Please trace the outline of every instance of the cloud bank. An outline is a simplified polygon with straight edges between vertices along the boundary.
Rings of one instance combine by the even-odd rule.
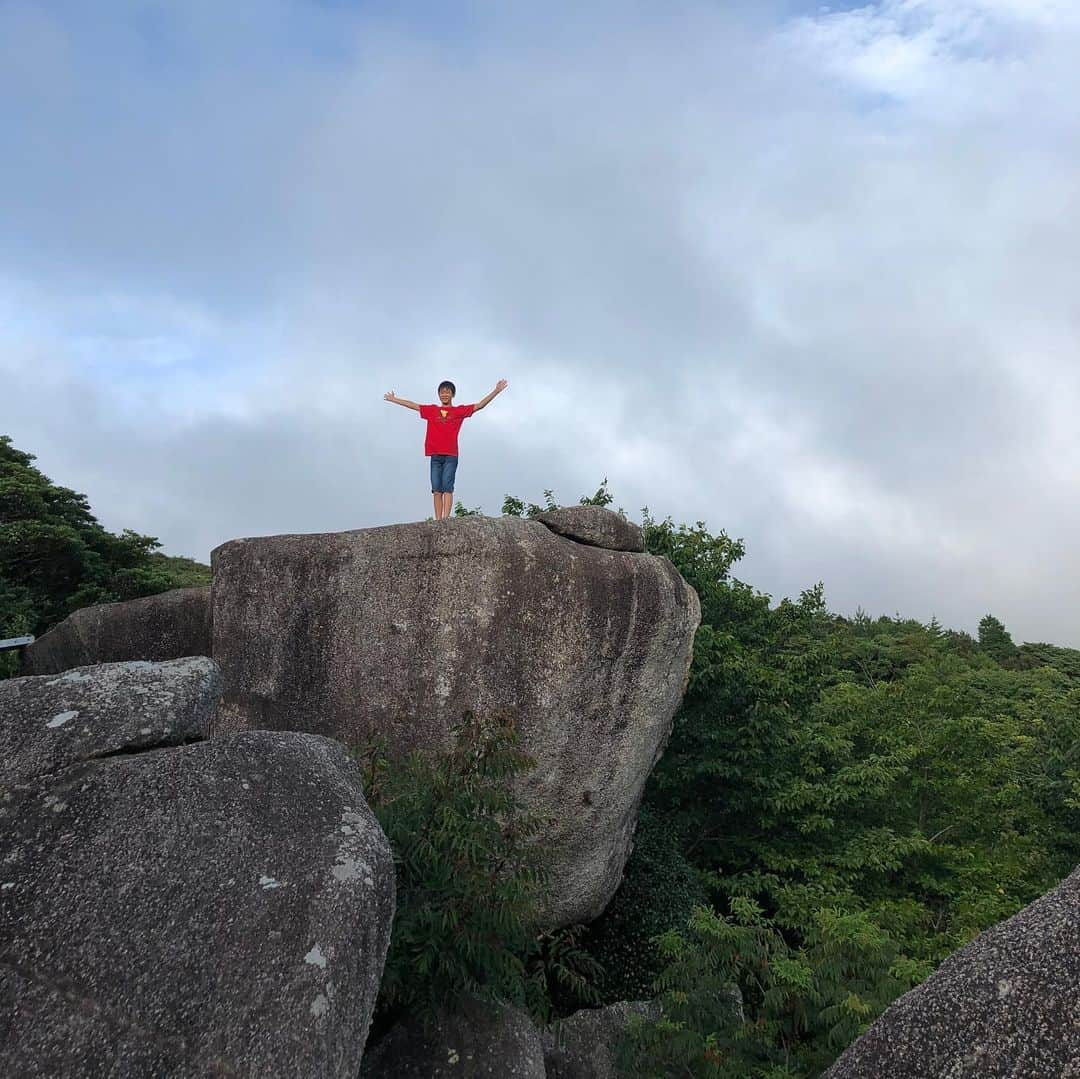
[[[1021,638],[1077,645],[1078,462],[1080,239],[1080,78],[1075,69],[1080,16],[1052,0],[894,0],[844,11],[777,6],[643,5],[463,5],[452,20],[422,6],[389,7],[277,2],[252,5],[105,4],[91,16],[74,5],[0,5],[0,111],[15,165],[0,172],[0,425],[58,481],[86,492],[104,524],[158,534],[169,551],[202,557],[235,535],[348,528],[421,518],[430,512],[419,422],[380,400],[385,389],[426,400],[446,376],[472,401],[505,376],[511,388],[463,431],[459,497],[496,513],[505,492],[574,500],[607,476],[620,504],[707,523],[748,541],[739,575],[779,597],[823,579],[833,609],[906,614],[970,630],[991,609]]]

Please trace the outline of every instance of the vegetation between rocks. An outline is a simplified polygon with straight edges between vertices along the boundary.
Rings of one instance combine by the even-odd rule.
[[[578,945],[579,927],[546,934],[536,929],[546,876],[541,847],[532,842],[545,825],[543,818],[525,811],[513,792],[512,781],[535,764],[521,749],[519,735],[509,718],[467,716],[453,730],[453,747],[440,754],[415,753],[391,762],[382,743],[376,740],[353,750],[363,766],[365,795],[393,849],[397,871],[396,913],[375,1017],[375,1035],[396,1019],[406,1016],[428,1020],[466,999],[494,1001],[520,1007],[544,1022],[561,1001],[596,1003],[598,996],[591,983],[601,974],[597,962]]]

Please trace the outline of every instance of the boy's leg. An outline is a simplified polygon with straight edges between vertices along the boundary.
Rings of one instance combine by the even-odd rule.
[[[453,495],[458,461],[457,456],[446,456],[442,475],[443,507],[443,518],[449,518],[454,499]]]
[[[430,476],[435,518],[438,521],[442,516],[442,462],[443,458],[439,455],[433,455],[429,458],[430,466]]]
[[[440,520],[449,516],[452,508],[453,500],[454,477],[456,472],[457,457],[442,455],[432,455],[430,459],[431,486],[436,520]]]

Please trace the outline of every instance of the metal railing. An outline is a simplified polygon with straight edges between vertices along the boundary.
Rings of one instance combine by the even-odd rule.
[[[26,635],[7,639],[0,639],[0,652],[8,650],[23,648],[34,642],[35,638],[33,635]]]

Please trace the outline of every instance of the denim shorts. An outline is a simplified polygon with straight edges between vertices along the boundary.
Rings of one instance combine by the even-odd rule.
[[[443,455],[434,455],[430,455],[430,466],[431,488],[433,493],[442,492],[452,493],[454,489],[454,483],[458,460],[457,456]]]

